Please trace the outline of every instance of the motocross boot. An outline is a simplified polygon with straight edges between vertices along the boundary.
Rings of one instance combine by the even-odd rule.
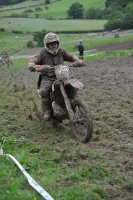
[[[52,111],[51,101],[49,100],[50,99],[45,97],[45,98],[46,99],[42,98],[42,107],[43,119],[45,123],[46,127],[48,127],[48,128],[52,127],[52,121],[51,117]]]

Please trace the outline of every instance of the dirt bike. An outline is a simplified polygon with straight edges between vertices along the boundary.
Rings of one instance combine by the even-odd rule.
[[[57,80],[53,82],[51,96],[51,100],[53,111],[53,113],[52,118],[55,123],[60,122],[65,119],[69,119],[69,121],[72,132],[78,141],[85,143],[89,141],[91,139],[93,131],[93,121],[91,112],[86,103],[79,97],[78,96],[78,90],[83,88],[84,84],[77,80],[72,78],[73,76],[71,71],[69,67],[65,65],[57,65],[59,66],[55,66],[55,72],[57,79]]]

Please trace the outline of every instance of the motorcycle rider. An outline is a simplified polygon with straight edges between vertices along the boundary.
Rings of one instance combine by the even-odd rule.
[[[54,66],[62,64],[64,64],[64,61],[71,62],[70,67],[81,67],[86,65],[86,63],[74,55],[70,53],[64,49],[59,47],[59,42],[60,44],[59,38],[55,33],[51,33],[46,34],[44,38],[44,48],[28,62],[28,66],[30,71],[33,72],[38,71],[36,72],[41,72],[41,82],[39,90],[39,94],[41,95],[42,106],[43,118],[47,127],[48,126],[50,125],[52,111],[52,107],[50,98],[50,94],[52,86],[53,81],[57,80],[56,79],[55,70]]]

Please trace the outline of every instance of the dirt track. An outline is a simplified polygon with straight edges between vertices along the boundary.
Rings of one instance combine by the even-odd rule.
[[[123,179],[128,181],[126,182],[132,182],[133,172],[133,159],[132,155],[133,145],[133,56],[124,58],[103,60],[97,61],[90,61],[86,67],[73,69],[75,78],[77,78],[85,84],[85,89],[79,92],[82,97],[88,104],[92,111],[94,122],[94,132],[92,140],[85,147],[92,150],[100,155],[104,162],[100,163],[103,167],[111,168],[110,169],[119,175]],[[38,77],[37,73],[31,73],[27,70],[19,70],[12,73],[7,73],[0,75],[0,79],[4,82],[5,78],[11,79],[12,83],[17,81],[22,84],[26,88],[36,88],[37,77]],[[131,200],[132,198],[132,191],[133,190],[129,191],[115,187],[118,181],[116,176],[116,180],[110,184],[110,187],[108,187],[108,200],[113,199],[111,200],[122,198],[120,199]],[[32,139],[40,144],[47,138],[47,135],[37,135],[31,134]],[[131,46],[128,42],[127,48]],[[90,161],[95,163],[95,159]],[[108,50],[111,46],[109,44]]]
[[[124,50],[133,49],[133,42],[129,41],[125,41],[125,42],[116,43],[108,45],[104,45],[99,47],[96,47],[98,51],[104,51],[119,50]]]

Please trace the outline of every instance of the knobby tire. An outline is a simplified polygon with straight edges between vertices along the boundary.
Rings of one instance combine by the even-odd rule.
[[[72,101],[72,107],[74,112],[75,120],[76,121],[72,121],[71,119],[70,124],[71,128],[74,135],[80,142],[86,143],[91,139],[93,132],[93,121],[91,112],[88,106],[84,101],[84,100],[77,98]]]

